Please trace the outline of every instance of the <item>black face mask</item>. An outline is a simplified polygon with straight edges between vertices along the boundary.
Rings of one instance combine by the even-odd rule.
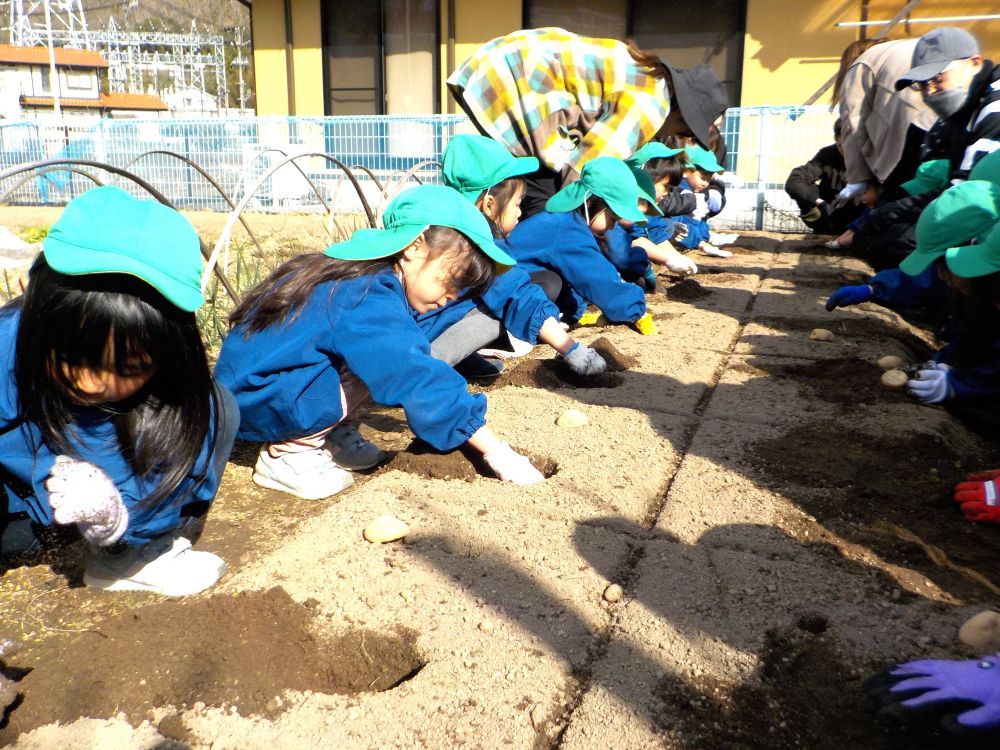
[[[953,115],[960,110],[968,98],[969,94],[969,89],[962,87],[956,87],[956,88],[940,91],[932,95],[924,97],[924,101],[931,110],[937,114],[939,118],[945,119]]]

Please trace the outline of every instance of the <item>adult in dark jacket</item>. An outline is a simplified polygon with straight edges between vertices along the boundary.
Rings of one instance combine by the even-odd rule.
[[[950,161],[950,183],[966,180],[970,171],[983,156],[1000,147],[1000,68],[981,56],[976,39],[962,28],[942,27],[925,34],[914,49],[913,66],[897,83],[898,88],[918,87],[926,103],[940,116],[927,135],[923,149],[923,160],[944,158]],[[881,267],[891,267],[910,252],[915,244],[913,228],[921,212],[945,188],[939,187],[929,192],[905,197],[878,207],[855,234],[854,244],[858,254],[868,257],[877,249]]]
[[[861,213],[861,208],[853,204],[832,208],[838,194],[846,184],[845,166],[841,136],[841,125],[838,119],[834,127],[835,143],[824,147],[817,152],[811,160],[791,170],[785,184],[785,191],[796,203],[800,210],[800,219],[817,234],[842,234]]]

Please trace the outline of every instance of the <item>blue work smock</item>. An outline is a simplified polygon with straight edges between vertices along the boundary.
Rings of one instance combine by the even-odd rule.
[[[921,273],[915,276],[904,273],[898,268],[886,269],[875,274],[868,283],[873,291],[872,301],[889,308],[909,308],[924,307],[940,309],[947,301],[948,285],[940,278],[936,263],[933,263]]]
[[[186,505],[213,501],[218,488],[222,473],[216,474],[212,451],[216,429],[214,420],[201,452],[191,472],[172,493],[151,507],[142,501],[157,488],[158,475],[137,476],[122,454],[111,415],[101,409],[80,407],[75,420],[71,443],[77,449],[80,459],[101,468],[116,486],[129,513],[129,523],[122,540],[139,546],[178,527],[182,508]],[[43,440],[41,431],[36,424],[29,422],[16,425],[18,413],[18,395],[14,372],[16,339],[21,310],[9,309],[0,314],[0,355],[6,383],[0,392],[0,466],[18,482],[16,487],[4,476],[9,514],[25,512],[38,524],[51,526],[54,522],[45,484],[57,455]]]
[[[429,340],[415,321],[416,313],[407,302],[401,281],[389,270],[354,278],[320,283],[300,308],[292,311],[286,321],[248,334],[245,324],[234,328],[224,341],[215,372],[217,379],[231,390],[241,410],[240,438],[264,442],[281,442],[311,435],[336,424],[345,417],[341,400],[341,368],[350,371],[366,385],[375,403],[402,407],[413,432],[438,450],[449,451],[464,443],[485,424],[486,396],[468,394],[466,381],[447,364],[431,356]]]
[[[476,308],[500,321],[505,329],[518,339],[534,344],[538,343],[540,330],[545,321],[550,318],[558,319],[560,309],[549,300],[540,286],[532,282],[528,274],[517,265],[496,276],[493,282],[480,297],[460,297],[441,308],[417,315],[416,321],[429,340],[434,340]],[[506,243],[498,240],[497,244],[507,251]]]
[[[508,237],[508,248],[522,269],[529,274],[541,270],[556,272],[565,282],[556,303],[567,322],[576,322],[585,311],[588,302],[594,303],[611,322],[635,322],[646,313],[645,294],[637,285],[625,282],[613,264],[602,254],[597,241],[582,215],[577,212],[553,213],[543,211],[518,224]]]

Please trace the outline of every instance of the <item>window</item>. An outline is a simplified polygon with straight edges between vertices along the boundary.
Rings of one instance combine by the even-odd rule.
[[[379,2],[362,2],[346,0],[324,0],[324,47],[327,93],[326,112],[331,115],[395,114],[429,114],[437,111],[437,0],[383,0]]]
[[[51,89],[50,69],[47,67],[39,68],[40,74],[40,94],[51,94],[52,88]]]
[[[737,106],[739,101],[746,8],[746,0],[699,0],[696,4],[686,0],[634,0],[628,36],[641,48],[678,67],[689,67],[701,63],[709,63],[726,87],[731,106]]]
[[[93,78],[91,74],[86,72],[67,71],[65,75],[66,85],[67,89],[80,90],[91,90],[93,87]]]
[[[554,26],[584,36],[600,38],[626,39],[627,0],[593,0],[584,4],[576,0],[525,0],[526,28],[536,28]]]

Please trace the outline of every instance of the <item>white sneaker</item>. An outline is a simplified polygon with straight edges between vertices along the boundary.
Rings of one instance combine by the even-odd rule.
[[[376,446],[363,438],[355,426],[349,423],[342,423],[331,430],[326,439],[325,446],[337,466],[350,471],[372,468],[385,459],[386,454]]]
[[[717,247],[735,243],[739,235],[736,233],[710,232],[709,243]]]
[[[704,241],[700,243],[699,248],[703,254],[712,257],[716,257],[723,258],[730,257],[734,254],[730,251],[719,248],[707,242]]]
[[[334,495],[351,486],[354,480],[351,474],[336,464],[327,450],[321,448],[303,452],[285,454],[277,458],[272,458],[265,447],[260,451],[252,476],[253,481],[260,486],[285,492],[306,500],[318,500]]]
[[[227,570],[224,561],[213,553],[192,550],[190,541],[185,537],[169,534],[138,547],[128,546],[122,551],[112,551],[91,547],[85,559],[84,582],[88,587],[112,591],[148,591],[167,596],[185,596],[201,592],[216,583]]]

